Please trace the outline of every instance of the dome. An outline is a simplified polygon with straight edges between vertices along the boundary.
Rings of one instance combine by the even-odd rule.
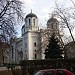
[[[50,18],[47,22],[47,23],[54,22],[58,22],[58,20],[52,17],[53,18]]]
[[[57,19],[52,17],[47,21],[47,28],[53,29],[57,29],[59,25],[59,23]]]
[[[25,18],[32,17],[30,18],[35,17],[37,18],[37,16],[33,13],[32,12],[28,14]]]

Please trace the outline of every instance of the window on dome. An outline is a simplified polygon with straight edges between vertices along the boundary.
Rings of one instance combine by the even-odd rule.
[[[56,24],[56,30],[58,27],[57,22]]]
[[[33,19],[33,23],[35,27],[35,19]]]
[[[30,24],[30,18],[29,20],[29,26]]]
[[[53,30],[53,24],[52,22],[51,27]]]

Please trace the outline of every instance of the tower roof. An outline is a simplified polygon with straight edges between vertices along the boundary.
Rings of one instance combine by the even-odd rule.
[[[37,17],[33,12],[32,14],[32,9],[30,14],[29,12],[28,16],[27,14],[25,18],[32,17],[36,17],[37,19]]]
[[[51,17],[47,22],[47,28],[49,28],[53,29],[55,26],[56,30],[58,27],[56,26],[59,26],[59,23],[57,19],[53,17]]]
[[[50,18],[47,22],[47,23],[54,22],[58,22],[58,20],[52,17],[53,18]]]

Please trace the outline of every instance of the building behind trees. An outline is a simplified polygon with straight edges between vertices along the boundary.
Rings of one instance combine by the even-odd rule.
[[[12,42],[12,47],[13,49],[12,50],[14,51],[14,55],[11,51],[11,54],[9,51],[10,56],[14,57],[13,58],[12,60],[12,58],[10,59],[14,62],[13,63],[17,62],[15,63],[19,63],[20,60],[34,60],[45,59],[45,54],[44,54],[46,49],[47,49],[48,46],[51,41],[49,41],[52,35],[54,34],[55,38],[58,38],[56,39],[55,39],[55,43],[57,39],[58,40],[56,46],[59,47],[57,48],[62,50],[59,52],[58,49],[56,54],[60,54],[60,52],[62,56],[62,51],[64,47],[64,44],[62,39],[62,35],[60,33],[59,27],[59,23],[57,19],[55,17],[51,17],[47,22],[47,28],[45,29],[39,29],[38,22],[38,18],[34,13],[33,14],[31,10],[31,13],[27,14],[25,18],[25,24],[23,25],[21,31],[22,29],[22,36],[20,40],[17,40],[17,38],[15,43],[15,40],[13,44]],[[11,60],[10,63],[12,63]],[[63,53],[65,52],[64,50]],[[61,56],[60,58],[62,58]],[[53,41],[54,43],[54,40]]]

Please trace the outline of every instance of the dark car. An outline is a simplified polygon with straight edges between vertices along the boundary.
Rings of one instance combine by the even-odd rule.
[[[73,73],[65,69],[47,69],[45,70],[40,70],[36,73],[33,75],[75,75]]]

